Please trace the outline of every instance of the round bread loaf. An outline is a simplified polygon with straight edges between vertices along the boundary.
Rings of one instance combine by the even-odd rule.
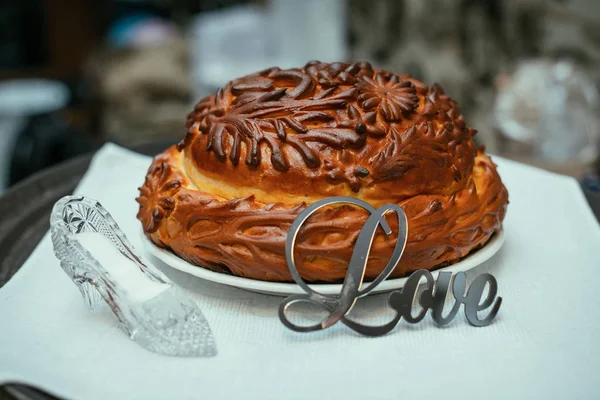
[[[508,202],[508,194],[491,160],[472,140],[475,130],[467,127],[456,103],[437,85],[429,86],[411,77],[373,68],[369,63],[323,63],[314,61],[301,68],[283,70],[275,67],[234,80],[197,104],[187,121],[187,133],[183,141],[155,157],[140,191],[138,217],[148,238],[193,264],[254,279],[273,281],[291,281],[284,255],[287,230],[296,216],[309,204],[322,198],[341,195],[359,198],[375,206],[397,202],[408,217],[408,240],[405,253],[391,277],[400,277],[420,268],[433,269],[453,263],[485,244],[502,223]],[[349,206],[326,208],[309,218],[297,237],[295,256],[298,270],[304,279],[315,282],[335,282],[343,280],[359,230],[368,216],[367,211]],[[374,240],[365,276],[367,280],[375,278],[386,264],[396,241],[396,235],[386,235],[380,230]],[[393,218],[389,218],[391,227],[396,233]]]

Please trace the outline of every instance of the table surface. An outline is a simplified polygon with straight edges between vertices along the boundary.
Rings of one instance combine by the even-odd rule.
[[[10,189],[0,199],[0,288],[8,281],[27,259],[49,228],[49,216],[54,203],[63,196],[71,194],[86,171],[94,154],[88,154],[73,159],[38,173]],[[155,155],[171,144],[164,141],[135,146],[132,150],[149,155]],[[30,399],[50,397],[36,397],[36,393],[31,392],[27,393],[27,389],[20,390],[18,397],[5,388],[0,386],[0,400],[20,398]],[[585,193],[591,203],[597,217],[600,217],[600,196],[596,194]]]

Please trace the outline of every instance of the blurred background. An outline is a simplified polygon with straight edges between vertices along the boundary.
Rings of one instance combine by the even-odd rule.
[[[198,100],[233,78],[274,65],[285,67],[303,66],[308,60],[335,61],[366,60],[379,67],[410,74],[430,84],[438,81],[459,103],[469,125],[480,131],[476,138],[489,152],[576,177],[590,190],[600,192],[598,181],[600,50],[600,0],[126,0],[4,0],[0,2],[0,191],[47,167],[95,149],[108,140],[127,146],[164,139],[176,142],[184,135],[185,117]]]

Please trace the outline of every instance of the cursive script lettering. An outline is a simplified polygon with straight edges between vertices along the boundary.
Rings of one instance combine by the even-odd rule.
[[[466,276],[464,272],[457,273],[451,283],[453,296],[455,300],[452,308],[446,317],[442,316],[446,298],[452,275],[448,272],[440,272],[434,289],[434,282],[433,275],[428,270],[417,270],[410,277],[402,290],[395,291],[390,294],[389,305],[402,317],[409,323],[417,323],[423,319],[428,309],[432,309],[432,318],[437,325],[446,325],[455,317],[462,303],[465,307],[465,315],[469,323],[475,326],[484,326],[489,324],[497,314],[502,301],[501,297],[496,298],[497,290],[497,282],[493,276],[487,273],[479,275],[472,283],[465,296]],[[417,297],[418,286],[422,276],[426,278],[425,288],[418,297],[418,303],[423,308],[417,317],[412,317],[411,310]],[[493,304],[492,308],[487,317],[479,320],[477,312],[487,309]],[[486,283],[490,283],[490,287],[486,299],[480,303]]]
[[[437,325],[446,325],[454,318],[463,304],[467,321],[474,326],[484,326],[490,324],[498,312],[502,301],[502,297],[497,297],[497,282],[492,275],[485,273],[478,276],[467,289],[466,276],[462,271],[453,276],[450,272],[439,272],[437,282],[430,271],[420,270],[413,272],[406,282],[402,290],[393,291],[389,298],[389,305],[397,313],[390,322],[380,326],[370,326],[361,324],[346,317],[358,299],[367,295],[389,276],[400,260],[407,242],[407,218],[402,208],[394,204],[387,204],[376,209],[362,200],[346,197],[334,197],[315,202],[300,213],[291,226],[286,239],[286,259],[289,270],[294,280],[306,293],[288,297],[279,307],[279,317],[283,324],[294,331],[305,332],[325,329],[340,321],[358,333],[369,336],[380,336],[392,330],[403,317],[407,323],[419,323],[426,315],[428,310],[432,309],[432,318]],[[351,204],[367,210],[370,214],[358,235],[341,291],[338,295],[325,295],[308,286],[300,276],[295,266],[294,249],[296,238],[301,227],[310,216],[320,209],[333,204]],[[374,237],[379,226],[387,236],[393,234],[385,218],[388,213],[394,213],[398,221],[398,237],[390,259],[385,267],[375,280],[363,286],[364,275]],[[320,323],[307,326],[302,326],[292,323],[288,318],[286,313],[291,305],[304,302],[317,305],[329,313]],[[444,308],[450,287],[454,303],[447,315],[443,316]],[[486,317],[480,319],[478,313],[491,307]],[[418,305],[420,309],[415,317],[412,313],[413,305]],[[489,285],[486,298],[482,300],[485,288]],[[420,285],[424,285],[423,290],[419,291]]]
[[[348,320],[345,316],[353,307],[357,299],[368,294],[389,276],[398,263],[406,245],[407,235],[407,218],[401,207],[393,204],[389,204],[376,209],[362,200],[346,197],[334,197],[315,202],[300,213],[290,227],[286,241],[286,259],[289,270],[294,280],[307,293],[289,297],[280,306],[279,315],[282,322],[291,329],[302,332],[314,331],[324,329],[340,321],[357,331],[369,331],[370,327]],[[308,286],[300,276],[296,268],[293,250],[298,232],[303,224],[313,213],[326,206],[340,203],[350,204],[364,208],[371,214],[363,226],[357,239],[340,294],[336,296],[322,294]],[[362,286],[364,275],[371,247],[377,229],[380,225],[386,234],[390,236],[392,232],[384,216],[390,212],[395,212],[398,222],[398,238],[390,259],[378,277],[364,288]],[[319,324],[308,326],[301,326],[291,323],[285,313],[289,306],[301,302],[311,303],[320,306],[330,313],[328,317]]]

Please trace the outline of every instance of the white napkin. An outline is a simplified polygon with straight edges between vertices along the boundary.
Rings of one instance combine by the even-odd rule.
[[[468,274],[470,278],[486,270],[496,275],[504,301],[494,324],[483,328],[470,327],[461,312],[447,328],[436,328],[429,316],[418,325],[401,324],[387,336],[373,339],[361,337],[340,324],[320,333],[301,334],[288,331],[277,318],[277,308],[282,299],[253,293],[206,282],[160,265],[161,269],[198,300],[215,334],[218,350],[216,358],[171,358],[151,353],[128,339],[107,307],[94,312],[87,311],[78,291],[54,259],[50,238],[46,236],[25,264],[0,292],[0,382],[20,381],[39,386],[58,395],[78,399],[136,398],[145,399],[205,399],[234,398],[272,399],[379,398],[499,398],[600,398],[600,339],[598,272],[600,268],[600,229],[575,180],[495,157],[511,198],[505,223],[506,243],[497,255]],[[135,198],[151,159],[108,144],[96,156],[76,192],[99,200],[109,210],[140,252],[142,250]],[[371,311],[381,323],[389,313],[384,309],[386,294],[361,300],[356,312],[359,318]]]

